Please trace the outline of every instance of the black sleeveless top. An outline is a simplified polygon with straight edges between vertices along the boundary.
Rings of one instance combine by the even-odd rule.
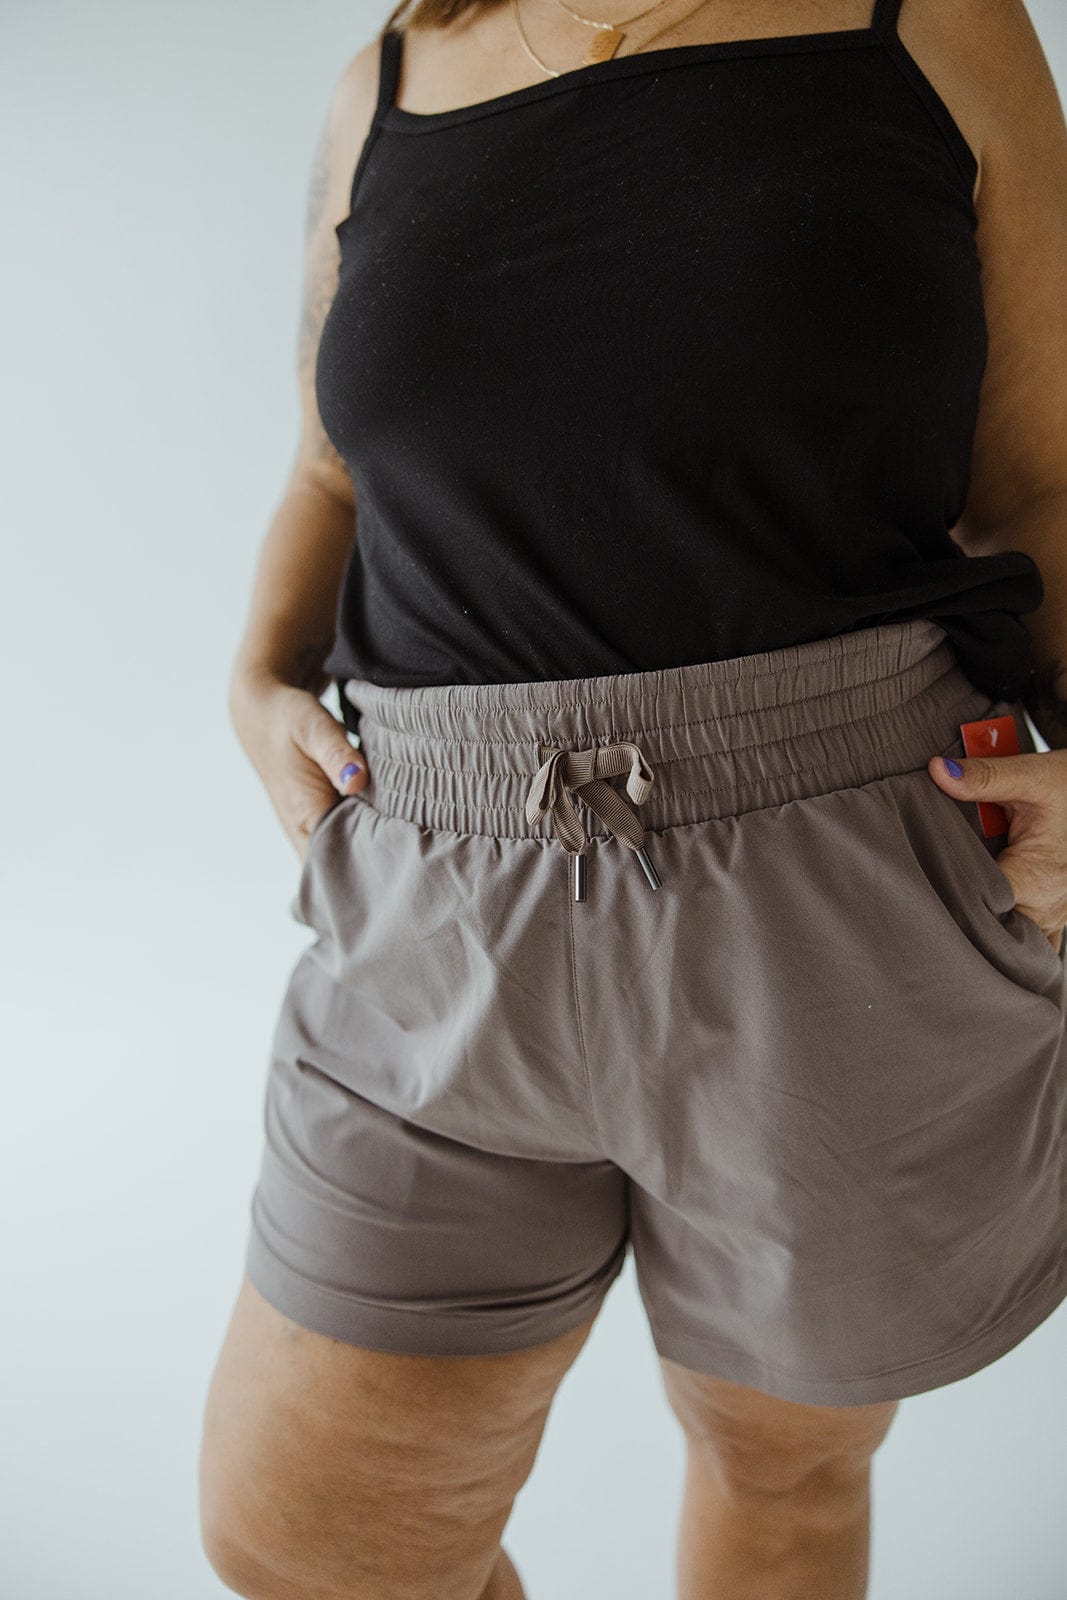
[[[971,681],[994,697],[1018,698],[1031,660],[1021,614],[1041,604],[1042,575],[1024,551],[967,558],[948,536],[965,502],[987,338],[972,193],[978,163],[943,101],[899,39],[896,0],[878,0],[867,29],[668,47],[602,61],[469,106],[423,115],[393,105],[403,33],[383,34],[379,102],[353,177],[350,215],[339,225],[341,280],[321,335],[316,378],[320,418],[356,485],[356,530],[325,672],[399,686],[555,679],[642,670],[748,654],[902,618],[932,616],[945,628]]]

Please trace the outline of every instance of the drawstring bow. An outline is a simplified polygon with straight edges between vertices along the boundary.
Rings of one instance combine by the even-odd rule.
[[[632,741],[620,741],[580,749],[552,748],[530,783],[525,805],[526,820],[533,826],[551,812],[555,835],[574,860],[575,899],[584,899],[584,861],[588,839],[572,797],[576,793],[615,838],[635,853],[652,888],[658,888],[661,882],[644,848],[645,830],[640,819],[615,788],[604,780],[626,773],[626,795],[637,805],[642,804],[650,792],[656,775],[640,748]]]

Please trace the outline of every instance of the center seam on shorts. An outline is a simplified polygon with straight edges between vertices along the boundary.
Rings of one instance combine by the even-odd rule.
[[[592,1122],[602,1149],[604,1148],[604,1135],[598,1119],[590,1069],[585,1042],[577,968],[576,939],[574,920],[574,902],[568,893],[567,908],[571,971],[579,1054]]]

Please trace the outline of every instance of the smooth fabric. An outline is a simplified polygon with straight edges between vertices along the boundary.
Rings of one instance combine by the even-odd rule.
[[[899,38],[896,0],[883,0],[868,28],[657,49],[614,58],[465,107],[423,115],[394,105],[404,34],[383,35],[379,102],[353,177],[350,215],[339,225],[341,277],[318,347],[317,394],[322,420],[356,485],[356,521],[326,672],[394,685],[524,681],[619,673],[744,655],[916,615],[939,620],[973,682],[992,696],[1020,695],[1031,659],[1022,615],[1042,601],[1041,572],[1024,551],[967,559],[949,535],[965,507],[987,338],[972,192],[978,164],[946,106]]]
[[[915,1394],[967,1376],[1013,1348],[1067,1296],[1067,981],[1063,957],[1015,902],[973,806],[943,793],[925,770],[933,753],[962,754],[959,723],[988,715],[1014,715],[1023,750],[1034,750],[1021,705],[991,701],[966,679],[940,626],[921,618],[726,661],[553,683],[399,688],[351,679],[345,691],[360,708],[371,781],[330,808],[313,831],[291,910],[314,936],[292,971],[274,1031],[264,1107],[265,1142],[246,1256],[251,1281],[284,1314],[325,1335],[374,1348],[428,1355],[482,1354],[541,1344],[594,1314],[631,1251],[657,1351],[681,1364],[803,1402],[851,1405]],[[571,899],[569,847],[552,809],[525,808],[534,778],[551,749],[579,753],[616,742],[635,744],[652,785],[637,807],[660,886],[652,888],[627,841],[586,808],[587,899]]]

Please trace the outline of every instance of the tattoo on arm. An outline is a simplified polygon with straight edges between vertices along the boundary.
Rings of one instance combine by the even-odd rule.
[[[1067,680],[1067,670],[1058,658],[1034,666],[1021,700],[1050,749],[1067,747],[1067,699],[1061,689],[1061,679]],[[1067,681],[1062,686],[1067,691]]]
[[[329,177],[333,155],[331,122],[328,117],[316,150],[309,187],[305,227],[306,247],[304,294],[298,338],[297,361],[300,385],[305,394],[310,418],[309,429],[313,458],[343,472],[347,470],[321,425],[314,404],[314,381],[318,346],[324,322],[337,290],[340,259],[339,245],[334,232],[324,227],[329,191]]]
[[[331,118],[328,116],[321,130],[313,161],[307,199],[305,226],[305,236],[310,240],[315,234],[322,219],[328,192],[332,150]]]

